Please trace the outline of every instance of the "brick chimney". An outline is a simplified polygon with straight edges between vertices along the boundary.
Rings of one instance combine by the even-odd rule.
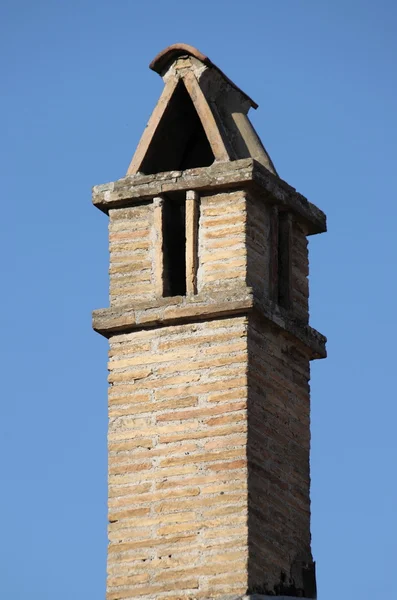
[[[315,569],[311,552],[309,474],[310,430],[309,360],[325,357],[325,338],[308,325],[308,265],[307,236],[326,231],[325,215],[278,176],[273,164],[246,114],[258,106],[197,49],[178,43],[162,51],[149,66],[163,77],[165,86],[137,148],[125,178],[93,188],[93,203],[109,216],[110,260],[110,307],[93,312],[93,328],[109,339],[109,532],[107,600],[184,600],[221,598],[316,597]]]

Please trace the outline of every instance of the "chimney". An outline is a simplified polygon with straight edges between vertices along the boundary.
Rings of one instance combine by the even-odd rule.
[[[177,44],[162,51],[149,66],[163,77],[165,87],[135,152],[125,178],[93,188],[93,204],[109,216],[110,264],[110,307],[93,312],[93,328],[109,339],[109,532],[107,600],[164,600],[227,599],[279,597],[316,598],[315,570],[311,550],[310,519],[310,427],[309,360],[326,357],[325,338],[308,325],[308,263],[307,236],[326,231],[325,215],[278,176],[273,164],[246,114],[257,105],[202,53],[186,44]]]

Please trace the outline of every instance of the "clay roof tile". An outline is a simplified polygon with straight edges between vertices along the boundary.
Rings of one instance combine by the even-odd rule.
[[[194,57],[210,68],[213,68],[217,70],[227,82],[241,93],[247,98],[254,109],[258,108],[258,104],[254,101],[224,74],[208,57],[192,46],[184,43],[178,43],[169,46],[160,52],[152,61],[148,67],[161,75],[167,67],[179,57],[189,55]]]

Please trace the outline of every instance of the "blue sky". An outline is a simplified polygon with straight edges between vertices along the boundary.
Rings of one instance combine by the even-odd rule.
[[[312,363],[312,458],[313,550],[317,563],[319,600],[391,598],[397,553],[396,406],[395,366],[396,328],[396,179],[397,5],[391,0],[313,0],[179,1],[87,0],[51,1],[3,0],[0,7],[0,154],[2,209],[0,232],[2,259],[2,425],[0,442],[2,538],[0,548],[0,597],[15,600],[79,600],[104,597],[106,541],[106,341],[91,331],[90,310],[108,305],[107,217],[91,207],[91,186],[122,177],[161,89],[163,81],[146,67],[157,52],[175,41],[190,43],[202,50],[260,105],[250,115],[281,176],[327,213],[329,233],[311,238],[311,324],[329,337],[329,359]]]

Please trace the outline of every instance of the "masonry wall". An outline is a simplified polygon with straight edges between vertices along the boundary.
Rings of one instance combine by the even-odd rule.
[[[309,284],[308,280],[309,270],[308,247],[307,233],[303,224],[293,220],[292,237],[293,241],[292,248],[292,292],[293,308],[294,312],[303,322],[308,323],[309,319]]]
[[[247,469],[247,317],[236,317],[194,324],[172,326],[112,336],[110,340],[109,384],[109,507],[108,600],[140,598],[144,599],[215,598],[230,593],[244,593],[248,584]]]
[[[249,374],[248,443],[247,450],[249,465],[248,475],[249,497],[249,589],[261,593],[309,596],[307,584],[303,582],[302,565],[307,564],[307,577],[311,579],[312,559],[310,548],[310,474],[309,469],[310,435],[309,361],[306,353],[290,339],[255,315],[250,318],[248,338],[249,358]]]
[[[266,204],[263,199],[252,194],[246,194],[246,237],[247,259],[247,285],[253,288],[256,296],[269,301],[278,302],[273,290],[279,285],[277,269],[279,257],[277,253],[278,218],[277,209],[270,204]],[[309,269],[307,231],[304,225],[291,215],[291,231],[289,255],[291,262],[290,279],[291,301],[290,311],[293,316],[304,323],[308,323],[309,317],[309,290],[308,279]]]
[[[263,200],[245,192],[240,191],[200,197],[197,288],[198,292],[232,288],[247,285],[253,288],[257,297],[267,299],[271,298],[271,254],[274,250],[271,229],[272,207],[264,203]],[[154,211],[152,200],[129,208],[109,210],[110,266],[110,300],[112,306],[154,299],[156,292],[155,269],[156,233],[153,215]],[[295,220],[292,224],[292,240],[291,251],[292,269],[291,273],[292,311],[303,322],[308,322],[308,245],[304,226]]]
[[[259,298],[269,298],[270,292],[270,280],[271,274],[270,269],[272,248],[271,227],[270,227],[272,207],[264,203],[262,199],[256,197],[247,193],[247,223],[246,240],[247,262],[247,285],[253,288],[255,295]]]
[[[110,273],[110,305],[115,306],[133,301],[141,301],[153,298],[155,288],[154,284],[153,261],[154,246],[153,237],[153,203],[149,202],[123,209],[114,209],[109,211]]]
[[[247,264],[246,235],[246,196],[244,192],[223,193],[209,196],[202,196],[200,200],[199,245],[198,292],[208,291],[245,285]]]

